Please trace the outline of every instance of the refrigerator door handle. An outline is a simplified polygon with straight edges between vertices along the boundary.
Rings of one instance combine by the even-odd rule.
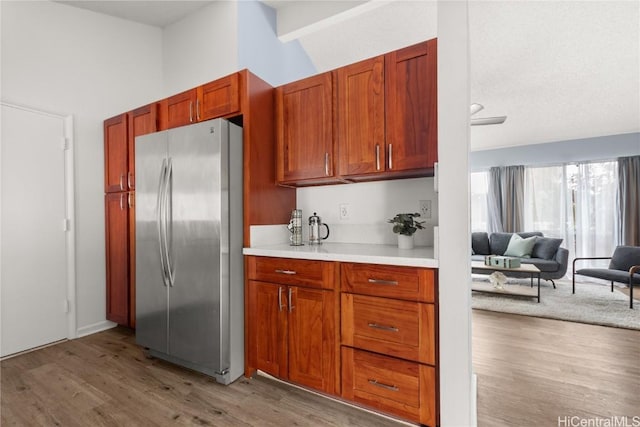
[[[173,231],[172,208],[172,174],[173,170],[171,157],[169,158],[166,173],[164,193],[164,214],[165,212],[164,229],[165,251],[166,268],[169,286],[173,287],[175,284],[175,268],[172,264]]]
[[[169,285],[167,271],[165,260],[165,242],[163,230],[163,210],[164,202],[163,198],[167,166],[166,159],[163,159],[158,185],[156,207],[156,220],[158,239],[160,260],[162,271],[162,277],[165,287]]]

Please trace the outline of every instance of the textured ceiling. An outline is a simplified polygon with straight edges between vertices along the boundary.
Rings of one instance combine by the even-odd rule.
[[[471,149],[475,150],[541,143],[640,131],[640,1],[534,1],[520,0],[498,1],[471,0],[469,6],[471,101],[483,104],[485,109],[473,117],[508,115],[507,121],[501,125],[471,127]],[[319,71],[324,71],[437,36],[437,3],[433,1],[410,1],[396,0],[321,28],[298,39]],[[64,3],[161,27],[178,20],[210,2],[170,1],[74,1]],[[287,1],[265,1],[280,11],[295,2]]]

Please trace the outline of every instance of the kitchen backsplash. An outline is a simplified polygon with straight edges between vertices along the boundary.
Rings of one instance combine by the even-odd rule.
[[[433,178],[415,178],[350,184],[297,188],[297,208],[302,209],[304,242],[308,241],[308,218],[315,213],[330,227],[330,235],[326,242],[347,243],[397,244],[397,236],[392,231],[392,225],[386,222],[397,213],[420,212],[420,200],[430,202],[431,218],[421,216],[420,220],[425,221],[425,229],[415,232],[415,246],[433,246],[433,227],[438,225],[438,201]],[[288,242],[288,231],[284,225],[252,227],[252,246],[282,243]]]

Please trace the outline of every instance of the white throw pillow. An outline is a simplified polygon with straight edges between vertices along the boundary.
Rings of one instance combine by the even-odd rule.
[[[508,246],[504,254],[504,256],[518,257],[523,258],[530,258],[532,252],[537,238],[537,236],[533,236],[528,238],[523,238],[517,234],[514,233],[511,238],[509,242]]]

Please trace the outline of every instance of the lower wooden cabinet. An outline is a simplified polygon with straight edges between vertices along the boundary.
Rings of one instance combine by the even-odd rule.
[[[339,360],[336,324],[337,313],[336,294],[332,289],[324,289],[320,286],[333,286],[332,282],[320,282],[318,277],[331,276],[334,263],[321,263],[306,261],[258,257],[249,257],[247,263],[247,336],[247,374],[249,375],[257,369],[282,379],[327,393],[336,394],[339,375]],[[269,282],[252,279],[268,277],[274,280]],[[300,286],[294,284],[299,276]],[[279,278],[285,283],[277,283]]]
[[[120,193],[109,193],[105,194],[106,252],[106,318],[121,325],[129,327],[135,327],[135,237],[135,223],[134,192],[122,192]]]
[[[250,376],[259,370],[284,380],[337,396],[363,406],[427,426],[438,426],[437,270],[423,268],[249,256],[246,260],[246,344],[245,375]]]
[[[437,344],[437,275],[434,269],[353,263],[341,263],[341,311],[342,397],[391,414],[425,425],[434,426],[438,425],[437,368],[438,355]]]
[[[342,396],[347,399],[430,426],[436,426],[436,372],[433,366],[413,362],[343,346],[342,351]]]

